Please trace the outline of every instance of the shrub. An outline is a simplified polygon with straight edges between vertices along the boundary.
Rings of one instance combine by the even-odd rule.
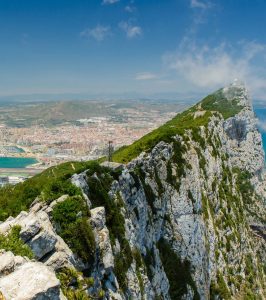
[[[93,169],[88,170],[87,175],[89,176],[87,181],[89,186],[89,197],[92,203],[92,207],[103,206],[105,207],[106,215],[106,224],[109,230],[111,242],[113,246],[115,243],[115,239],[118,239],[120,246],[120,251],[115,257],[114,271],[117,278],[119,285],[124,291],[127,287],[126,273],[132,262],[133,261],[131,249],[129,244],[125,237],[125,221],[124,217],[121,212],[121,207],[123,206],[123,202],[118,196],[118,201],[114,201],[109,195],[108,192],[110,191],[111,185],[114,180],[114,175],[112,170],[108,168],[105,168],[94,163]]]
[[[155,209],[154,202],[156,201],[156,197],[152,189],[149,184],[147,184],[145,180],[146,176],[145,172],[139,167],[135,169],[135,172],[137,176],[138,176],[142,184],[144,191],[146,199],[154,214],[156,211],[156,207]]]
[[[60,270],[57,274],[57,276],[60,281],[62,290],[64,295],[70,300],[89,300],[93,299],[85,292],[85,289],[87,289],[92,286],[93,286],[94,282],[93,278],[83,278],[82,273],[77,272],[75,269],[65,267]],[[97,299],[101,299],[100,295],[99,294]]]
[[[196,202],[191,191],[192,190],[188,190],[188,198],[193,202],[191,203],[195,203]]]
[[[4,250],[13,252],[15,255],[26,256],[30,259],[34,257],[34,255],[29,246],[24,243],[20,238],[20,233],[21,227],[19,226],[13,226],[10,231],[6,236],[2,234],[0,234],[0,249],[4,249]]]
[[[159,250],[161,260],[170,285],[169,292],[171,299],[181,299],[183,295],[187,294],[188,290],[187,289],[187,285],[191,286],[194,292],[194,299],[200,299],[198,294],[197,289],[192,277],[190,269],[190,263],[186,260],[182,261],[172,249],[168,243],[164,239],[160,239],[157,245]]]
[[[217,284],[216,288],[215,293],[222,297],[222,299],[227,300],[227,299],[231,299],[231,295],[229,290],[227,286],[221,273],[219,272],[218,271],[217,278]]]
[[[209,203],[207,198],[202,192],[202,210],[205,221],[206,220],[209,218],[208,206],[209,207],[208,203]]]
[[[206,148],[206,143],[204,138],[200,135],[200,131],[199,128],[193,128],[192,131],[192,137],[195,142],[198,142],[201,148],[204,149]]]
[[[136,273],[139,283],[139,285],[141,293],[141,298],[144,299],[144,284],[140,270],[140,269],[143,265],[143,262],[142,257],[140,252],[136,247],[134,250],[133,248],[132,254],[136,263]]]
[[[88,178],[89,192],[89,197],[92,203],[92,207],[104,206],[106,211],[106,224],[109,229],[111,242],[113,246],[116,238],[121,241],[124,238],[125,234],[124,222],[124,218],[120,211],[120,206],[111,199],[108,194],[112,180],[113,180],[108,173],[100,175],[98,174],[100,178],[92,177]]]
[[[177,182],[177,180],[175,176],[173,176],[172,171],[172,166],[170,161],[168,161],[167,164],[167,176],[166,181],[170,184],[174,186],[176,186]]]
[[[177,177],[180,178],[185,175],[185,172],[184,167],[186,163],[186,161],[183,157],[183,153],[185,152],[185,148],[181,143],[180,141],[174,141],[173,146],[173,153],[172,160],[177,166]]]
[[[92,161],[90,162],[68,162],[47,169],[41,173],[25,181],[14,186],[7,186],[0,188],[0,221],[5,219],[11,215],[16,216],[20,211],[28,209],[37,196],[44,201],[50,202],[55,199],[64,194],[75,195],[81,195],[81,190],[70,183],[70,177],[75,173],[79,173],[85,170],[95,163]]]
[[[160,177],[159,177],[157,169],[155,167],[155,180],[157,185],[159,197],[160,196],[163,194],[164,190]]]
[[[143,265],[142,258],[140,251],[136,248],[134,248],[132,252],[132,254],[136,263],[136,268],[138,269]]]
[[[120,243],[121,249],[119,253],[115,256],[114,267],[114,272],[116,276],[121,289],[125,291],[127,287],[127,279],[126,274],[133,261],[133,259],[131,249],[129,244],[127,240],[123,239]]]
[[[151,266],[155,264],[154,252],[153,248],[151,249],[146,249],[146,255],[144,257],[144,263],[145,261],[147,275],[150,281],[152,281],[153,277],[153,273],[151,267]]]
[[[52,214],[53,220],[56,224],[57,229],[59,235],[63,238],[72,250],[77,255],[86,262],[92,263],[94,259],[95,247],[95,241],[93,232],[91,226],[88,221],[88,209],[83,198],[79,196],[73,196],[67,198],[64,202],[58,203],[54,208]]]

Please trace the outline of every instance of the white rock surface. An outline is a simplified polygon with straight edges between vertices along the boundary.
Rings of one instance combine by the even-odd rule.
[[[85,269],[86,265],[78,258],[73,253],[63,239],[58,235],[54,229],[47,211],[52,211],[55,204],[63,201],[69,196],[65,195],[52,202],[53,203],[52,207],[48,206],[44,203],[36,201],[32,206],[28,212],[22,212],[15,218],[10,218],[1,224],[0,225],[0,233],[7,234],[13,226],[17,225],[21,226],[21,230],[20,235],[21,239],[27,243],[35,255],[35,259],[40,260],[45,264],[56,270],[65,266],[77,268],[79,270]]]
[[[93,226],[97,228],[97,230],[100,230],[104,228],[105,226],[106,221],[105,214],[105,208],[103,207],[97,207],[95,208],[90,210],[91,214],[91,222]]]
[[[14,254],[10,251],[6,252],[2,253],[4,254],[0,254],[0,277],[1,277],[10,273],[13,271],[15,263],[15,258]]]
[[[41,300],[48,299],[55,300],[60,299],[60,284],[53,271],[52,271],[41,263],[35,262],[27,262],[18,268],[12,273],[4,277],[0,278],[0,290],[4,296],[6,300]]]

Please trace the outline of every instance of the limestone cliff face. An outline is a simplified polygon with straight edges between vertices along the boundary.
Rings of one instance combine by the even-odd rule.
[[[105,299],[226,299],[241,299],[248,296],[252,299],[264,299],[266,295],[266,279],[264,266],[266,254],[265,239],[265,210],[264,157],[261,136],[257,129],[256,121],[249,96],[244,86],[234,84],[220,91],[227,104],[237,100],[238,109],[235,115],[225,118],[220,112],[211,112],[206,123],[200,127],[186,129],[180,134],[175,134],[170,141],[160,141],[151,150],[141,153],[137,158],[126,164],[106,163],[94,172],[85,172],[72,176],[72,183],[82,189],[84,198],[90,209],[89,221],[92,227],[96,245],[93,261],[85,263],[72,252],[59,235],[60,231],[50,215],[56,202],[49,205],[36,203],[27,215],[6,221],[0,225],[1,232],[12,222],[22,226],[21,236],[30,236],[27,242],[37,254],[44,266],[55,272],[64,267],[76,269],[83,272],[82,278],[93,277],[93,284],[83,290],[89,299],[90,295],[100,295]],[[203,105],[199,104],[188,116],[196,122],[208,114]],[[50,248],[46,251],[32,246],[39,236],[43,237],[42,243]],[[56,290],[58,294],[50,299],[64,299],[63,295]],[[26,221],[28,217],[36,226],[28,226]],[[0,292],[5,279],[0,274]],[[64,197],[58,201],[64,201]]]
[[[243,105],[243,109],[235,116],[225,121],[223,126],[228,138],[226,142],[227,146],[226,150],[229,154],[231,158],[233,165],[238,167],[244,170],[245,169],[255,175],[261,175],[264,167],[264,157],[265,157],[262,145],[262,138],[257,128],[257,120],[254,113],[251,100],[246,89],[242,86],[232,86],[231,89],[236,89],[240,90],[237,96],[240,100],[240,105]],[[231,88],[224,88],[224,93],[226,93]],[[234,96],[230,95],[229,99]]]

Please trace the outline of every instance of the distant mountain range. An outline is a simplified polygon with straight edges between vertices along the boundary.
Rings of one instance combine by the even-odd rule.
[[[137,116],[140,113],[149,113],[153,110],[163,113],[179,111],[187,105],[183,102],[175,100],[145,100],[81,100],[71,101],[67,100],[63,101],[52,101],[40,102],[36,101],[26,102],[4,102],[0,103],[0,123],[3,123],[11,127],[28,127],[34,125],[40,125],[51,126],[66,123],[75,123],[79,119],[84,119],[94,117],[109,117],[120,122],[126,122],[128,116],[127,111],[128,109],[133,115],[135,110]]]

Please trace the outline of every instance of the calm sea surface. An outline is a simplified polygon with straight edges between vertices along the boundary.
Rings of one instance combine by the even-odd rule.
[[[30,165],[37,163],[37,160],[33,158],[25,158],[7,157],[0,157],[0,168],[24,168]]]

